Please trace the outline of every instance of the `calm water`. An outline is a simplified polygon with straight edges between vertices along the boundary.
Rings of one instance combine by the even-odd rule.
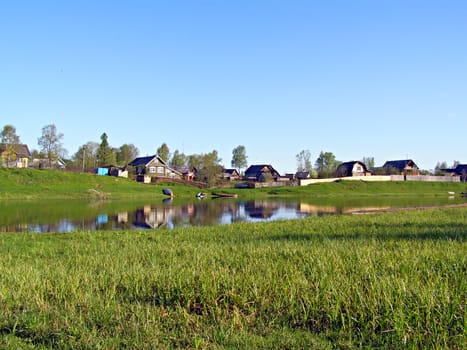
[[[304,218],[309,216],[336,215],[344,214],[359,210],[384,209],[398,207],[443,205],[467,202],[465,198],[459,197],[450,198],[446,197],[413,198],[347,199],[325,199],[314,201],[297,199],[293,200],[251,200],[217,199],[195,200],[191,202],[180,202],[169,200],[154,202],[88,201],[7,201],[0,203],[0,232],[68,232],[80,230],[122,230],[145,229],[171,229],[177,227],[218,225],[239,222],[256,222]]]

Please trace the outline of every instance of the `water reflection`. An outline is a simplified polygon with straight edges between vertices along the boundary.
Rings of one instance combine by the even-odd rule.
[[[240,222],[255,222],[294,219],[314,216],[344,214],[364,209],[378,209],[399,206],[422,205],[440,205],[449,204],[446,199],[438,199],[429,203],[421,203],[415,199],[411,200],[406,200],[402,203],[390,203],[381,200],[375,203],[348,201],[340,204],[332,203],[311,203],[299,200],[290,201],[266,200],[251,200],[247,201],[228,199],[204,200],[186,203],[178,203],[169,198],[161,202],[146,204],[111,202],[55,202],[41,203],[32,202],[0,203],[0,232],[68,232],[80,230],[118,230],[155,229],[194,226],[207,226]]]

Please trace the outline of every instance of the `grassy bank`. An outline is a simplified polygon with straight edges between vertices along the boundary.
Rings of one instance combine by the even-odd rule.
[[[117,232],[81,232],[60,235],[0,234],[0,309],[0,346],[4,348],[78,348],[82,349],[157,348],[190,348],[211,349],[234,348],[394,348],[463,348],[465,344],[466,312],[466,265],[467,209],[446,209],[357,216],[321,217],[294,221],[178,229],[171,231]]]
[[[0,169],[0,199],[112,199],[118,199],[139,198],[146,197],[151,198],[158,197],[163,198],[161,190],[165,185],[147,185],[135,182],[129,179],[106,176],[98,176],[93,174],[64,172],[60,171],[25,169]],[[196,188],[182,185],[174,185],[172,186],[178,195],[185,196],[193,196],[198,190]]]
[[[73,173],[47,170],[19,169],[0,169],[0,199],[87,199],[91,198],[102,199],[155,198],[164,197],[161,192],[162,188],[170,187],[178,198],[193,198],[200,189],[194,187],[171,183],[172,184],[145,185],[128,179],[79,173]],[[445,196],[450,192],[467,192],[467,185],[462,183],[412,182],[382,182],[378,183],[358,181],[342,181],[337,183],[311,185],[304,187],[292,187],[288,186],[253,189],[238,189],[230,188],[219,190],[213,189],[201,190],[207,193],[217,192],[236,193],[242,198],[263,198],[271,196],[278,197],[345,197],[354,196],[365,197],[376,196],[380,197],[391,196],[405,197],[414,196]]]

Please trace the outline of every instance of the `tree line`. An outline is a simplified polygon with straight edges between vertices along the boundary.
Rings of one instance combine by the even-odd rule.
[[[109,143],[108,135],[104,132],[100,138],[100,142],[90,141],[84,144],[69,158],[67,150],[63,146],[63,133],[59,133],[54,123],[42,127],[41,135],[37,140],[39,150],[33,149],[31,153],[33,158],[44,159],[52,167],[59,159],[65,161],[68,170],[88,172],[98,167],[112,165],[125,167],[134,159],[139,156],[139,149],[132,143],[126,143],[118,147],[112,147]],[[177,149],[173,153],[165,142],[154,152],[169,165],[176,168],[184,167],[197,169],[199,178],[211,182],[216,180],[223,170],[222,161],[215,149],[208,153],[187,155]],[[297,172],[307,173],[314,178],[324,178],[333,177],[337,168],[342,162],[338,160],[332,152],[321,151],[313,164],[311,157],[311,151],[303,150],[296,155],[297,167]],[[4,151],[0,160],[0,166],[4,166],[14,160],[15,152],[14,146],[21,143],[20,138],[17,134],[16,129],[13,125],[5,125],[0,135]],[[231,166],[243,174],[243,170],[248,167],[248,159],[245,146],[240,145],[232,150]],[[385,174],[390,170],[386,169],[382,170],[375,167],[374,157],[363,157],[361,161],[369,168],[379,175],[378,171]],[[435,176],[442,174],[442,169],[449,168],[446,161],[437,163],[434,172]],[[452,167],[454,168],[459,162],[455,161]]]

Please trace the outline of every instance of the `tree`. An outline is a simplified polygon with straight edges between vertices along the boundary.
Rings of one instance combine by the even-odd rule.
[[[309,150],[308,150],[303,150],[298,154],[296,155],[297,165],[297,171],[300,172],[309,172],[311,175],[312,165],[310,160],[311,154]]]
[[[75,169],[75,170],[88,171],[95,168],[97,164],[97,151],[99,147],[98,143],[91,141],[79,147],[78,151],[72,156],[72,163],[71,167]]]
[[[16,145],[20,143],[20,139],[16,132],[16,128],[11,125],[5,125],[1,133],[1,143],[4,144],[4,150],[3,155],[6,159],[6,165],[9,166],[9,163],[16,160],[16,155],[14,151]]]
[[[168,162],[170,156],[170,152],[169,148],[166,143],[163,143],[157,150],[157,156],[158,154],[160,158],[166,162]]]
[[[197,180],[206,182],[210,184],[215,184],[221,177],[223,167],[219,164],[222,160],[218,157],[218,153],[215,149],[211,152],[206,154],[192,155],[188,156],[188,165],[198,169]]]
[[[42,127],[42,136],[38,140],[38,144],[40,148],[40,151],[49,162],[49,167],[52,167],[54,161],[64,157],[66,153],[66,151],[63,147],[62,141],[63,137],[63,133],[58,133],[55,124],[50,124]]]
[[[14,126],[10,125],[5,125],[1,133],[1,143],[12,145],[21,143],[20,142],[20,138],[16,133],[16,129]]]
[[[116,157],[117,161],[118,164],[122,165],[126,165],[138,156],[139,152],[138,148],[134,145],[132,144],[123,144],[117,151]]]
[[[186,155],[182,153],[177,150],[174,151],[170,164],[173,166],[178,167],[176,166],[181,167],[187,165],[187,162],[188,160]]]
[[[374,157],[363,157],[362,162],[366,165],[367,169],[371,169],[375,168],[375,162]]]
[[[245,146],[241,145],[240,145],[233,149],[232,154],[231,166],[239,169],[239,173],[242,173],[241,169],[246,168],[248,164],[247,163],[247,158]]]
[[[332,177],[332,176],[340,163],[341,162],[337,161],[333,153],[331,152],[325,152],[321,151],[320,154],[315,163],[316,170],[318,171],[318,177],[321,178],[325,178]]]
[[[438,162],[435,167],[434,171],[434,175],[439,176],[444,175],[444,171],[441,169],[445,169],[448,168],[447,162],[445,161],[441,162]]]
[[[97,151],[97,165],[100,166],[110,165],[114,163],[115,163],[116,159],[115,154],[113,150],[110,146],[108,142],[108,137],[106,133],[104,132],[101,136],[101,142]]]

